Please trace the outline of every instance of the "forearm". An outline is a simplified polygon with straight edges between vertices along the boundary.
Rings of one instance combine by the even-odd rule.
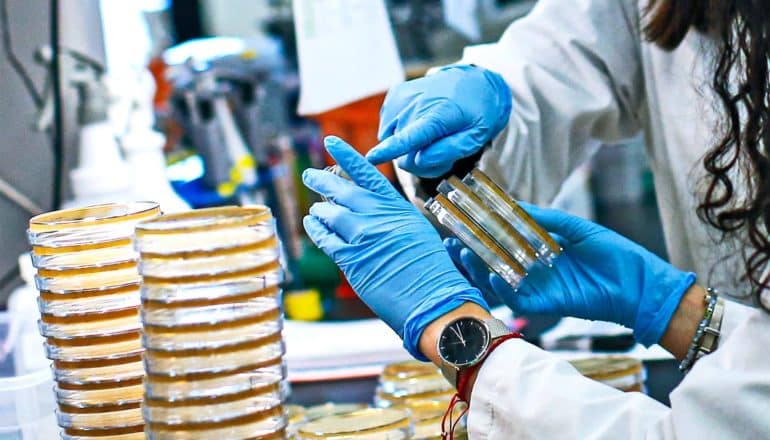
[[[662,346],[679,360],[684,358],[692,341],[698,326],[704,316],[706,305],[704,299],[706,292],[704,288],[696,284],[691,287],[685,294],[682,299],[663,336],[660,341],[660,345]]]

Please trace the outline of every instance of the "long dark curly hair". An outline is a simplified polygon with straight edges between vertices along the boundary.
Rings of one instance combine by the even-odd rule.
[[[721,126],[717,127],[717,141],[703,157],[703,164],[707,172],[698,209],[699,217],[722,233],[723,238],[729,235],[738,236],[747,244],[743,257],[745,264],[745,276],[750,280],[756,303],[770,313],[770,304],[763,304],[760,296],[763,290],[770,288],[770,274],[766,269],[770,260],[770,65],[770,3],[766,0],[650,0],[644,30],[647,39],[668,50],[676,48],[690,31],[695,30],[712,36],[716,43],[711,85],[717,97],[718,109],[723,116]]]

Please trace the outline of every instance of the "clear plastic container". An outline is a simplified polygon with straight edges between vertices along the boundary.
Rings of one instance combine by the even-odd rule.
[[[488,206],[515,228],[535,249],[540,260],[547,265],[552,265],[554,259],[561,253],[562,249],[549,233],[539,225],[500,187],[480,170],[474,169],[461,181],[469,188]]]
[[[443,194],[439,194],[427,202],[425,206],[427,210],[433,214],[441,224],[445,226],[487,264],[491,269],[512,286],[516,287],[526,275],[526,270],[491,238],[489,234],[481,229],[465,214],[455,207]]]
[[[393,440],[410,439],[413,433],[413,429],[407,412],[393,409],[371,408],[341,415],[329,416],[306,423],[298,431],[297,435],[299,439],[306,440],[329,439],[342,439]]]
[[[237,252],[232,251],[224,253],[201,256],[181,258],[177,257],[159,257],[142,256],[141,271],[144,276],[156,279],[170,279],[190,277],[207,277],[252,271],[278,261],[279,257],[278,248],[278,243],[276,239],[270,239],[255,246],[239,247]]]
[[[0,311],[0,438],[19,439],[55,439],[58,434],[58,428],[56,423],[54,394],[50,392],[54,385],[49,367],[28,369],[28,367],[39,363],[26,358],[32,355],[31,351],[33,347],[21,345],[28,339],[26,335],[19,332],[19,323],[12,321],[7,313]],[[37,346],[40,351],[37,357],[42,357],[42,344]]]

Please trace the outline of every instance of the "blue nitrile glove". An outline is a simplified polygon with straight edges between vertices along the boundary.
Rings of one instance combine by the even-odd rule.
[[[448,172],[457,160],[472,155],[501,132],[508,122],[511,111],[512,93],[502,77],[497,73],[471,65],[458,65],[445,67],[432,75],[397,85],[388,92],[380,113],[380,123],[378,137],[382,142],[367,154],[367,159],[375,165],[399,158],[399,167],[421,177],[438,177]]]
[[[564,250],[550,269],[539,263],[533,267],[516,292],[501,278],[489,272],[480,258],[467,249],[455,238],[444,241],[452,256],[460,256],[460,262],[472,280],[482,289],[489,289],[516,312],[528,314],[550,313],[566,316],[614,322],[632,329],[637,341],[647,346],[657,343],[664,333],[684,294],[695,281],[694,273],[680,271],[637,244],[608,229],[586,220],[555,210],[522,203],[522,207],[542,226],[556,236]]]
[[[305,229],[313,242],[336,262],[362,300],[403,339],[405,348],[418,359],[427,360],[418,350],[419,339],[424,329],[434,320],[467,302],[472,302],[488,309],[478,289],[471,286],[455,267],[435,229],[417,209],[401,196],[381,173],[349,145],[335,137],[326,137],[325,144],[328,152],[356,184],[326,171],[308,169],[302,174],[305,186],[330,200],[313,205],[304,220]]]

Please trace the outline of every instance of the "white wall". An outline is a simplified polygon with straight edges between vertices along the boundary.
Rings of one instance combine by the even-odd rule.
[[[269,11],[267,0],[205,0],[201,3],[203,10],[202,19],[205,27],[211,35],[221,36],[246,37],[253,36],[259,32],[258,26]]]

